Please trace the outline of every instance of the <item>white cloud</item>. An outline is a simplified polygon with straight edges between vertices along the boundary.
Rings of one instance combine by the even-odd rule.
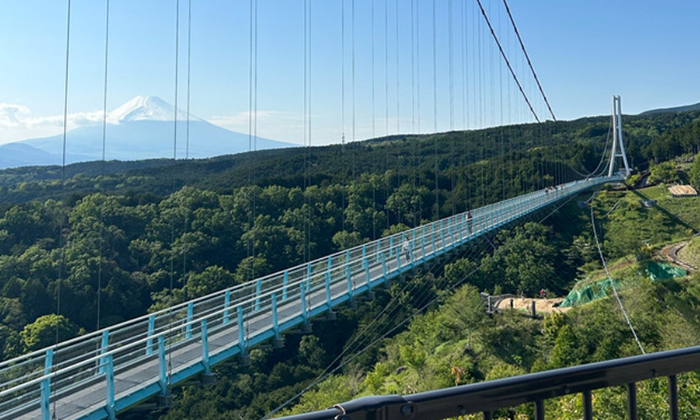
[[[0,127],[11,127],[13,128],[22,125],[22,121],[23,115],[26,115],[30,113],[29,109],[22,105],[0,103]]]
[[[50,136],[61,133],[63,129],[64,119],[63,115],[58,115],[42,117],[33,117],[29,108],[23,105],[15,104],[0,103],[0,144],[15,141],[39,137]],[[70,130],[83,126],[96,125],[101,123],[103,114],[101,110],[91,112],[81,112],[68,114],[67,119],[67,129]]]

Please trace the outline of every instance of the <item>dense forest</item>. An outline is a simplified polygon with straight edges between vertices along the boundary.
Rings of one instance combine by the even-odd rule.
[[[193,161],[98,162],[58,168],[20,168],[0,172],[0,361],[54,343],[56,330],[61,340],[229,286],[440,217],[583,176],[597,169],[610,134],[608,117],[421,136],[396,136],[345,145],[265,151]],[[339,372],[302,399],[301,410],[369,393],[408,392],[632,354],[626,330],[617,324],[605,326],[609,302],[602,302],[541,323],[513,315],[490,319],[479,311],[452,314],[483,291],[533,294],[543,286],[559,295],[566,294],[582,271],[599,269],[587,212],[573,200],[553,214],[550,208],[463,251],[460,259],[436,266],[364,303],[361,311],[343,309],[335,323],[318,323],[312,335],[288,336],[285,350],[257,349],[251,353],[251,366],[220,367],[218,383],[210,388],[187,387],[177,390],[176,404],[166,418],[259,418],[302,390],[329,365]],[[700,185],[700,161],[687,170],[677,170],[673,158],[696,154],[700,148],[699,112],[683,113],[625,117],[625,137],[631,161],[639,169],[649,169],[660,183],[682,177]],[[689,311],[698,307],[699,292],[690,284],[644,286],[649,296],[670,296],[664,305],[677,305],[688,327],[669,336],[652,317],[664,309],[648,296],[637,316],[649,323],[646,342],[653,350],[693,344],[698,329]],[[615,259],[638,253],[640,239],[615,234],[624,223],[661,224],[669,239],[695,229],[651,212],[632,218],[640,206],[634,202],[617,207],[630,213],[605,219],[604,251]],[[595,210],[604,216],[618,199],[612,191],[599,194]],[[453,364],[459,375],[445,373],[445,364]],[[54,316],[60,286],[61,314]],[[353,341],[375,346],[350,349]],[[606,332],[599,335],[589,334],[590,328]],[[368,331],[367,324],[384,326]]]

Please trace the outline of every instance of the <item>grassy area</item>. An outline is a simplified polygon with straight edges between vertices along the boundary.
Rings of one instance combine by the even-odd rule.
[[[644,197],[656,201],[657,208],[664,212],[668,212],[667,216],[673,218],[677,218],[676,222],[680,224],[685,224],[686,229],[691,228],[697,233],[700,232],[700,196],[692,197],[672,197],[665,185],[657,185],[657,186],[641,189],[636,191],[638,194],[631,192],[627,194],[640,198]]]
[[[662,184],[637,190],[649,199],[657,201],[665,199],[671,197],[666,186]],[[627,194],[628,199],[633,199],[638,196],[632,194]]]
[[[700,267],[700,237],[695,237],[686,247],[682,248],[679,252],[679,257],[683,260],[688,262],[696,267]]]
[[[632,276],[637,273],[639,266],[633,255],[629,255],[624,257],[613,260],[607,261],[609,269],[613,278],[618,279],[627,278]],[[604,269],[600,267],[600,269],[586,273],[586,278],[578,281],[572,289],[577,289],[585,287],[592,283],[605,279],[607,275]]]

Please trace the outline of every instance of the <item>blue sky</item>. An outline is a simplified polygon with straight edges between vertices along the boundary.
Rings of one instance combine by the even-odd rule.
[[[349,141],[398,132],[425,132],[477,127],[532,120],[497,51],[474,0],[436,0],[437,120],[434,113],[432,0],[311,0],[311,144],[339,143],[343,132]],[[700,55],[695,45],[700,36],[700,2],[689,0],[652,1],[594,0],[579,1],[511,0],[509,4],[557,118],[568,119],[609,113],[611,94],[622,95],[624,113],[636,113],[653,108],[700,102]],[[52,0],[0,1],[0,143],[59,133],[62,128],[66,18],[66,1]],[[249,104],[249,0],[192,0],[191,113],[235,131],[247,132]],[[173,104],[175,89],[175,0],[111,0],[108,93],[109,111],[138,95],[156,95]],[[304,142],[304,29],[303,0],[258,0],[257,132],[264,137],[299,143]],[[69,128],[95,123],[95,112],[102,110],[104,73],[105,1],[98,0],[73,0],[68,100]],[[539,116],[547,118],[546,109],[529,74],[500,0],[481,0]],[[180,0],[179,109],[185,109],[187,69],[187,0]],[[341,9],[345,4],[345,109],[343,126],[342,98]],[[352,90],[352,3],[355,7],[355,86]],[[452,91],[449,68],[449,15],[452,19]],[[412,3],[416,3],[415,22],[411,24]],[[374,74],[372,70],[372,44],[374,48]],[[374,6],[374,37],[371,25]],[[389,35],[385,39],[385,16]],[[388,73],[384,60],[388,51]]]

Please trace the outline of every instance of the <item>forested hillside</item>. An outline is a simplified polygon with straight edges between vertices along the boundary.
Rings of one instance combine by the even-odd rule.
[[[581,176],[597,168],[608,134],[609,120],[603,117],[425,136],[398,136],[341,146],[265,151],[197,161],[101,162],[67,167],[64,183],[61,168],[27,168],[0,171],[0,361],[54,343],[56,330],[61,340],[254,278],[430,220]],[[556,321],[547,337],[540,324],[513,316],[487,320],[478,310],[453,319],[459,324],[441,322],[453,307],[475,299],[476,290],[532,294],[544,286],[557,294],[565,294],[576,281],[581,268],[597,269],[587,212],[573,200],[555,214],[549,209],[462,252],[461,259],[436,266],[362,304],[361,310],[344,309],[335,323],[316,323],[313,335],[287,337],[285,350],[258,349],[251,353],[251,366],[222,367],[215,387],[179,389],[175,407],[167,418],[259,418],[303,389],[327,367],[348,361],[320,390],[353,389],[352,394],[314,393],[302,400],[305,408],[373,392],[407,392],[458,383],[630,354],[625,329],[601,325],[607,302]],[[626,140],[633,164],[641,169],[698,150],[700,143],[698,112],[625,117]],[[682,331],[694,331],[696,321],[683,315],[697,307],[698,296],[691,283],[666,286],[689,326]],[[669,336],[656,324],[649,326],[649,346],[658,349],[690,344],[689,335]],[[555,359],[556,342],[561,335],[589,340],[574,357]],[[636,253],[637,239],[611,241],[609,232],[605,238],[606,251],[618,257]],[[596,350],[597,340],[587,329],[610,327],[611,340],[603,353]],[[349,353],[334,360],[358,336],[366,344],[378,342],[353,359]],[[600,199],[602,216],[615,196],[611,192]],[[460,373],[457,379],[441,370],[453,361]],[[649,295],[666,296],[668,292],[650,284]],[[419,342],[419,334],[426,334],[422,344],[402,349],[401,343]],[[698,160],[688,176],[700,181]],[[656,308],[638,315],[650,323]],[[405,333],[402,322],[418,315]],[[61,315],[54,315],[60,290]],[[367,332],[370,323],[385,326]],[[605,230],[614,231],[613,216]],[[668,225],[683,233],[674,220]]]
[[[65,170],[66,183],[59,182],[64,175],[61,167],[35,167],[0,170],[0,203],[15,203],[48,198],[60,199],[71,193],[80,196],[94,192],[120,193],[125,195],[147,192],[164,196],[186,185],[221,193],[229,193],[235,188],[255,184],[260,186],[279,185],[290,187],[345,182],[363,174],[382,174],[392,170],[394,185],[408,178],[429,181],[427,188],[434,188],[435,167],[438,171],[439,189],[451,189],[453,178],[472,189],[483,189],[474,182],[493,184],[483,190],[486,195],[492,190],[493,198],[525,189],[542,187],[548,176],[555,176],[556,163],[565,163],[564,168],[557,178],[571,179],[592,171],[597,167],[609,133],[610,120],[607,116],[575,120],[499,127],[481,130],[452,132],[433,135],[418,135],[394,136],[350,144],[318,147],[271,150],[198,160],[157,160],[134,162],[97,162],[68,165]],[[698,153],[699,111],[641,116],[625,116],[624,132],[628,155],[633,166],[645,169],[648,161],[662,162],[682,153]],[[503,176],[514,184],[503,186]],[[682,128],[681,132],[674,134],[673,129]]]

